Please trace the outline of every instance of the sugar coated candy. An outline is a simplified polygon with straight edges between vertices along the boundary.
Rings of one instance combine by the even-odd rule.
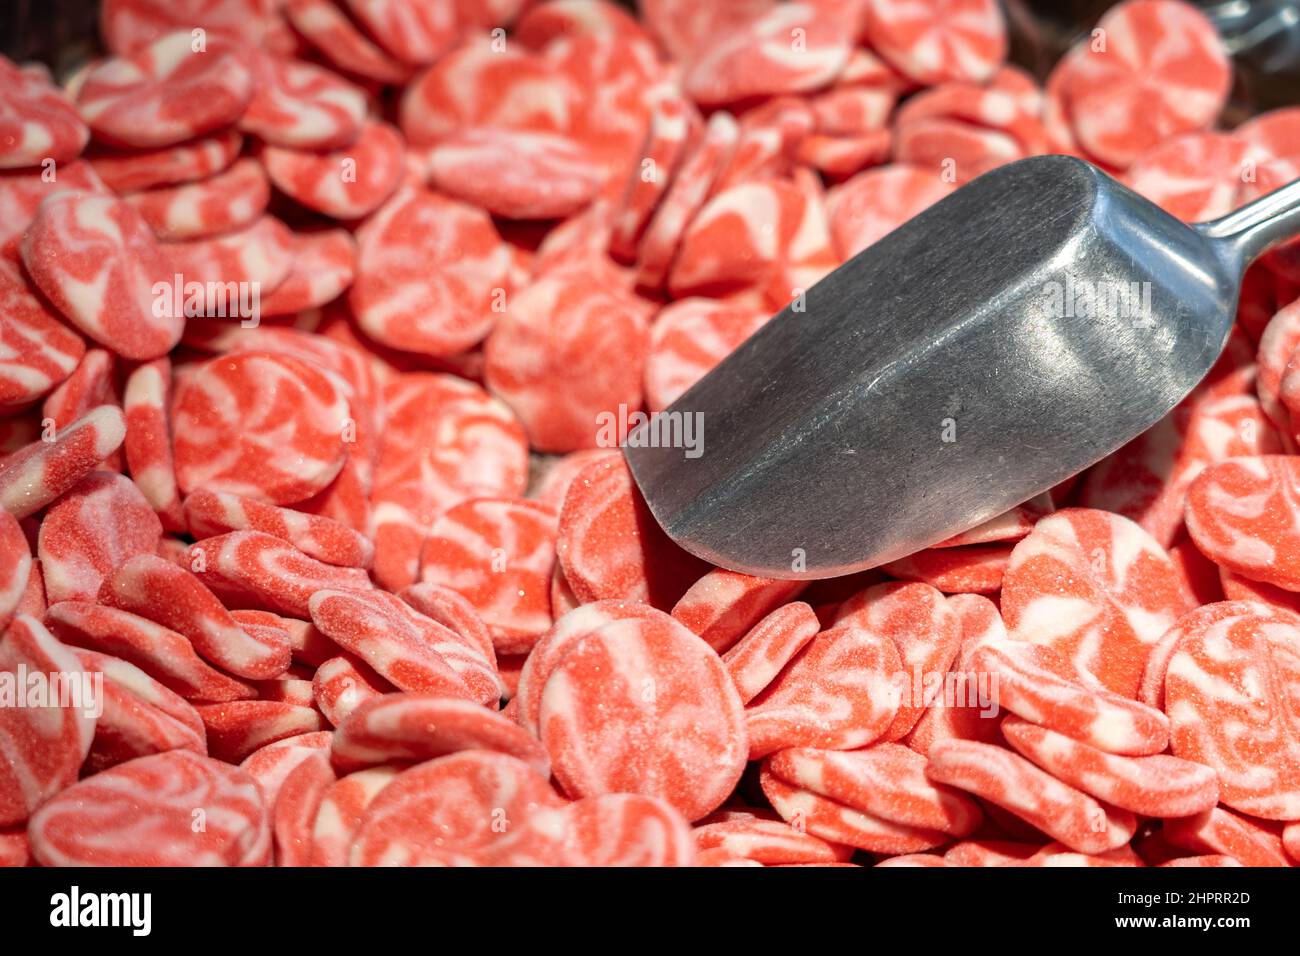
[[[1025,158],[1062,153],[1091,162],[1185,224],[1217,219],[1300,177],[1300,107],[1251,113],[1257,85],[1229,14],[1180,0],[1121,0],[1089,22],[1038,23],[1024,5],[974,0],[101,0],[100,39],[76,69],[0,59],[0,866],[1242,867],[1300,864],[1300,239],[1278,243],[1249,268],[1220,359],[1169,414],[1080,473],[932,546],[839,580],[810,580],[802,546],[763,576],[712,565],[667,536],[642,495],[621,447],[645,439],[703,468],[722,429],[783,426],[689,414],[691,390],[762,337],[809,326],[807,289],[981,175]],[[1053,64],[1038,34],[1076,37]],[[770,516],[753,513],[736,533],[762,538]]]

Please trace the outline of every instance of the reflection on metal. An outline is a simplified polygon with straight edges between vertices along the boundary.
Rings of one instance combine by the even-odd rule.
[[[1202,378],[1222,351],[1235,311],[1241,271],[1268,242],[1300,231],[1300,183],[1215,222],[1191,229],[1085,162],[1057,155],[1027,159],[982,176],[873,245],[808,291],[804,313],[786,309],[673,405],[670,411],[704,415],[704,455],[688,461],[677,448],[627,448],[626,458],[658,522],[684,548],[720,566],[775,577],[829,577],[871,567],[916,551],[991,518],[1099,460],[1161,418]]]

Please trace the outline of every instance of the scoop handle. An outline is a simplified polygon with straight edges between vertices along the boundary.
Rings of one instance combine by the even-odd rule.
[[[1218,253],[1233,265],[1238,275],[1256,258],[1274,244],[1300,234],[1300,178],[1220,218],[1195,225],[1195,229],[1213,242]]]

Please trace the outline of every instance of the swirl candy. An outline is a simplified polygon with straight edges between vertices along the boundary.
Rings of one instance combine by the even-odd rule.
[[[1208,867],[1300,865],[1300,245],[1284,243],[1252,266],[1221,361],[1169,414],[1080,474],[935,545],[836,581],[808,580],[802,547],[763,577],[715,566],[675,544],[655,520],[618,446],[650,414],[690,464],[739,421],[672,417],[674,405],[751,341],[807,327],[805,289],[988,169],[1054,151],[1093,161],[1186,223],[1219,217],[1300,175],[1300,108],[1224,120],[1233,60],[1207,16],[1183,0],[1121,1],[1040,80],[1006,58],[1022,23],[991,0],[102,0],[103,54],[56,85],[45,68],[0,59],[0,866],[553,866]],[[753,513],[735,535],[769,535],[772,515]]]

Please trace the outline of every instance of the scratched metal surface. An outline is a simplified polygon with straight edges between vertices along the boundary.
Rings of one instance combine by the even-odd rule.
[[[1104,457],[1163,416],[1199,381],[1220,352],[1235,312],[1237,267],[1202,236],[1086,164],[1060,156],[1029,159],[986,175],[894,231],[808,291],[805,312],[787,308],[668,410],[703,416],[703,455],[687,460],[679,448],[628,448],[626,455],[656,517],[682,546],[715,564],[776,578],[831,577],[902,557],[992,517]],[[1149,282],[1149,315],[1058,316],[1044,290],[1069,279],[1103,287]],[[796,548],[806,555],[806,570],[791,565]]]

